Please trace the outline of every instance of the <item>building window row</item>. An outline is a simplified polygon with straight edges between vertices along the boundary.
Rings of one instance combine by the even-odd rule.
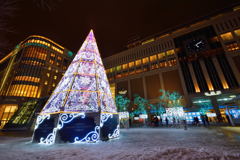
[[[42,60],[46,60],[47,56],[47,54],[45,50],[45,49],[36,50],[38,49],[34,47],[29,47],[27,48],[26,49],[24,55],[24,57],[37,58]]]
[[[227,32],[220,35],[221,39],[224,41],[230,41],[234,39],[234,37],[236,37],[240,38],[240,29],[236,29],[238,30],[234,30],[233,32]]]
[[[121,65],[116,67],[116,68],[117,69],[113,68],[106,70],[106,71],[108,75],[109,81],[110,81],[115,78],[122,78],[127,76],[144,72],[160,68],[169,67],[175,66],[177,63],[176,58],[171,58],[167,60],[163,60],[159,62],[157,61],[156,61],[152,63],[148,63],[131,68],[125,69],[126,70],[121,70],[121,68],[124,68]],[[132,62],[129,63],[132,64]]]
[[[50,43],[40,40],[36,39],[31,39],[26,42],[27,43],[35,43],[42,44],[46,46],[50,47]]]
[[[25,81],[39,83],[40,82],[40,78],[28,76],[17,76],[13,79],[16,81]]]
[[[59,53],[63,54],[64,51],[63,50],[58,48],[59,47],[55,47],[52,43],[50,46],[50,43],[37,39],[31,39],[26,42],[27,43],[35,43],[44,45],[48,47],[49,47],[55,51],[57,51]]]
[[[23,60],[22,63],[24,64],[38,66],[43,66],[44,64],[44,63],[36,61],[30,60]]]
[[[60,49],[52,45],[51,48],[56,51],[62,54],[63,54],[63,50]]]
[[[233,36],[231,32],[226,32],[228,33],[221,34],[220,36],[223,41],[228,41],[233,39]]]
[[[12,96],[27,97],[39,98],[40,94],[38,94],[38,88],[40,87],[31,85],[15,84],[17,85],[11,85],[10,89],[8,93],[8,96]]]
[[[225,45],[226,46],[226,50],[229,52],[231,52],[236,51],[240,49],[237,43],[235,42]]]
[[[144,47],[137,49],[139,50],[133,49],[126,51],[128,52],[127,55],[115,58],[113,59],[116,59],[112,61],[112,60],[107,64],[104,65],[110,66],[114,66],[114,65],[123,63],[130,60],[133,60],[139,57],[145,57],[152,54],[162,52],[160,51],[165,51],[167,52],[168,50],[172,52],[168,53],[169,54],[174,53],[174,52],[172,48],[174,47],[173,43],[174,42],[170,40],[159,43],[153,44],[149,46],[142,46]],[[123,53],[121,54],[126,54],[124,53]]]
[[[169,50],[165,52],[163,52],[147,57],[145,57],[141,59],[136,60],[128,63],[116,66],[106,70],[106,73],[112,73],[112,72],[124,70],[134,68],[132,67],[137,67],[141,65],[145,65],[151,63],[153,63],[159,60],[159,61],[162,60],[167,57],[174,55],[175,53],[173,49]]]
[[[223,32],[229,30],[230,30],[237,27],[238,26],[240,26],[240,17],[234,17],[230,16],[228,17],[232,17],[231,18],[225,21],[221,22],[217,24],[216,23],[216,28],[218,32]]]

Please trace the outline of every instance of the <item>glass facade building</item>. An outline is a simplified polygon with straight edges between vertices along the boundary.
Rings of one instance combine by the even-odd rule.
[[[30,36],[16,46],[14,50],[5,57],[0,60],[0,114],[1,126],[3,126],[11,117],[17,109],[21,106],[23,102],[44,97],[49,96],[54,89],[57,84],[60,80],[63,74],[72,60],[73,56],[73,53],[60,45],[45,37],[34,35]]]

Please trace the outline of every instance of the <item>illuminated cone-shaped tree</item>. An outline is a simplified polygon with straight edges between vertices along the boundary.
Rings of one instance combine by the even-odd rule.
[[[68,142],[72,143],[89,142],[95,142],[100,139],[105,140],[111,138],[115,138],[119,136],[119,125],[117,110],[111,93],[110,88],[103,64],[100,56],[95,38],[92,29],[61,80],[45,105],[37,119],[33,138],[33,142],[49,144],[57,142]]]

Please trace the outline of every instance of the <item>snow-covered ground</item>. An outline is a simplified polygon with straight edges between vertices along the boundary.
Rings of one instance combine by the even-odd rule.
[[[103,160],[107,159],[112,160],[119,159],[126,160],[130,159],[134,160],[139,159],[144,159],[148,160],[155,159],[171,160],[180,159],[186,159],[201,160],[205,159],[220,160],[240,160],[240,134],[234,134],[225,130],[220,129],[192,128],[185,130],[181,129],[163,128],[159,129],[155,128],[137,128],[133,129],[121,129],[121,138],[107,142],[101,142],[94,144],[66,144],[44,145],[34,144],[30,143],[31,137],[12,137],[0,136],[0,160],[25,160],[27,159],[32,160],[36,159],[41,160],[67,159],[68,160]]]

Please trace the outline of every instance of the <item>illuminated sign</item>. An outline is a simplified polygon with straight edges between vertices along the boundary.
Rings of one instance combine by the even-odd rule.
[[[148,115],[146,114],[141,114],[140,113],[139,118],[143,119],[147,119],[148,117]]]
[[[119,112],[119,117],[120,121],[122,119],[129,119],[129,112]]]
[[[206,113],[208,117],[216,117],[216,113]]]

